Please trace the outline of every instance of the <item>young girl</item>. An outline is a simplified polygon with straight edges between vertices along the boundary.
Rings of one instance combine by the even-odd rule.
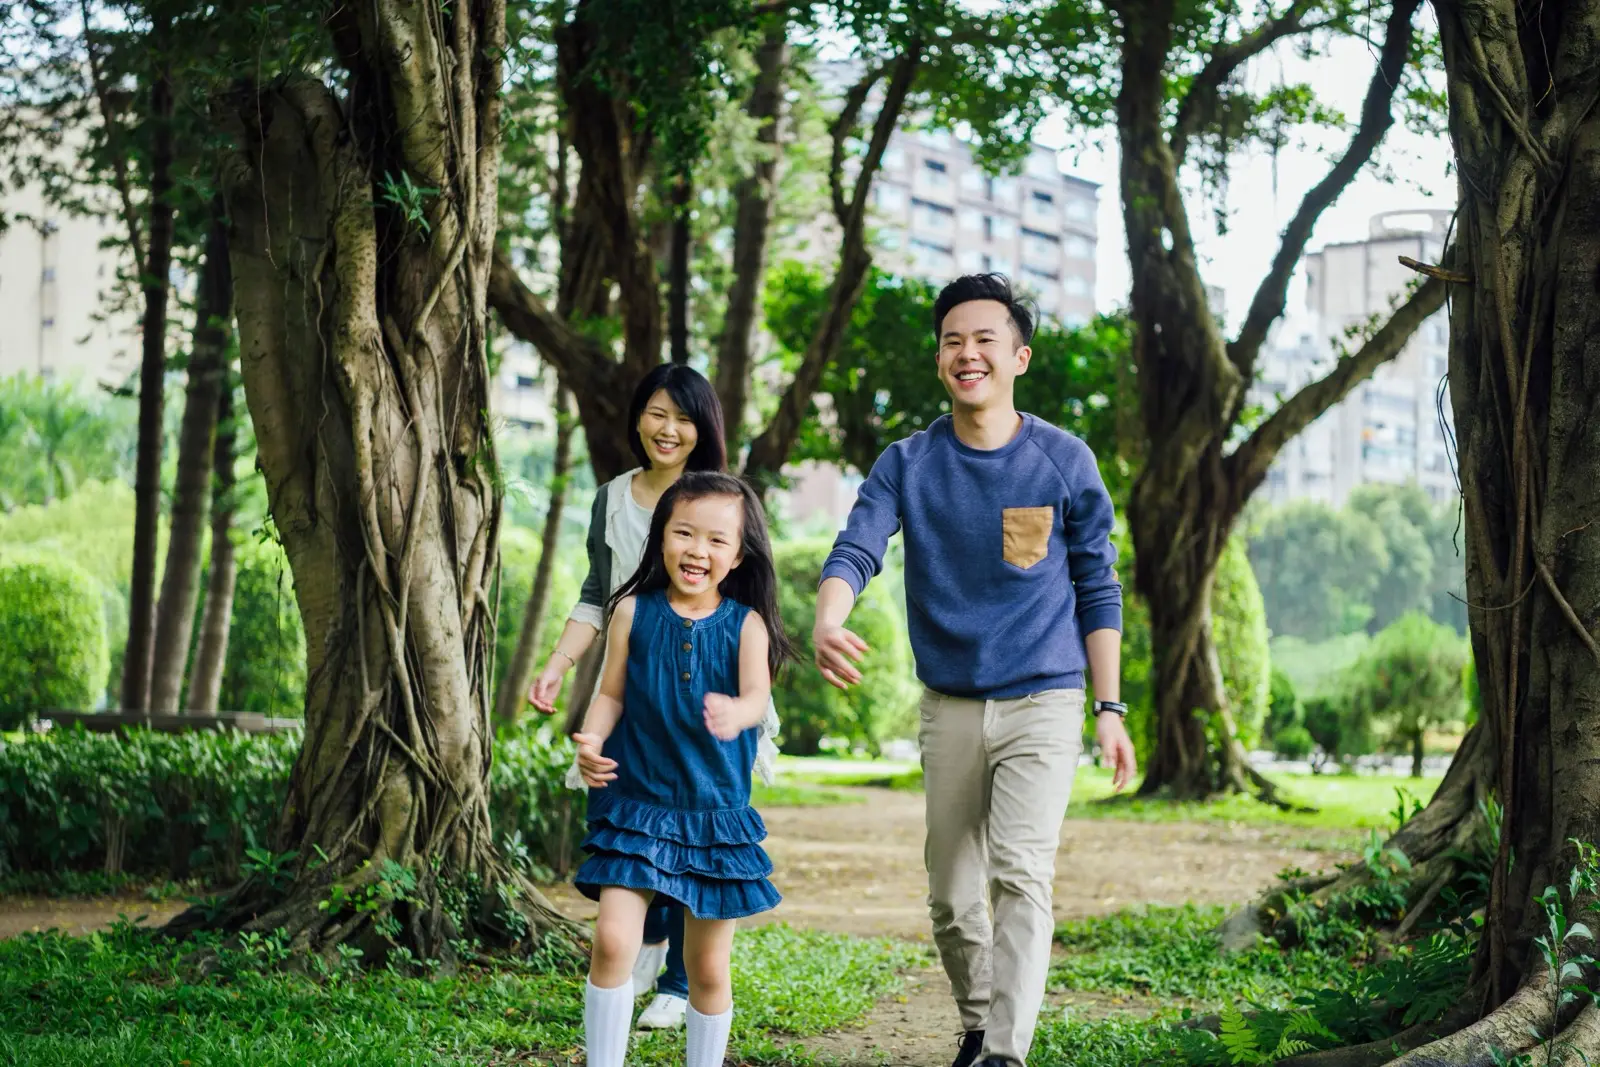
[[[590,790],[588,858],[576,874],[576,886],[600,905],[584,1009],[588,1067],[622,1067],[633,1004],[630,975],[640,949],[645,918],[653,899],[671,898],[686,908],[684,954],[689,980],[687,1067],[722,1067],[732,1016],[729,962],[735,919],[771,909],[780,897],[768,879],[772,865],[761,846],[765,825],[749,803],[757,728],[767,713],[773,674],[793,653],[779,622],[775,571],[761,503],[746,483],[722,473],[689,473],[665,492],[655,510],[639,571],[613,596],[605,675],[576,740],[580,770]]]
[[[595,496],[587,542],[590,569],[572,613],[545,667],[530,687],[529,702],[545,713],[552,713],[567,671],[583,656],[605,625],[605,604],[624,580],[639,567],[653,511],[662,494],[687,471],[723,471],[726,466],[723,416],[714,389],[702,375],[685,365],[663,364],[650,371],[637,385],[629,408],[630,446],[640,465],[602,486]],[[635,996],[655,990],[657,995],[638,1019],[642,1030],[682,1027],[688,1000],[688,981],[682,959],[682,913],[678,906],[665,902],[651,909],[634,977]],[[758,745],[756,771],[770,785],[775,770],[778,726],[775,710],[769,705]],[[575,764],[566,783],[573,789],[584,787]],[[582,715],[569,720],[568,733],[580,726]]]

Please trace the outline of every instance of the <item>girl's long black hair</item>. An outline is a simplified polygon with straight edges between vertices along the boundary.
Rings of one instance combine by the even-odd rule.
[[[697,441],[685,464],[685,471],[723,471],[728,466],[723,414],[715,390],[703,375],[686,365],[663,363],[647,373],[636,388],[628,411],[628,422],[630,447],[641,466],[648,469],[651,465],[638,432],[639,421],[651,398],[658,390],[665,390],[675,403],[696,424]]]
[[[741,562],[729,572],[718,587],[721,595],[759,612],[769,634],[769,668],[774,678],[784,662],[797,658],[795,648],[784,631],[778,603],[778,581],[763,506],[753,489],[741,479],[727,473],[687,471],[663,493],[653,514],[649,533],[638,570],[614,592],[607,605],[608,615],[624,597],[666,589],[671,585],[664,558],[664,530],[677,504],[713,496],[730,496],[743,501]]]

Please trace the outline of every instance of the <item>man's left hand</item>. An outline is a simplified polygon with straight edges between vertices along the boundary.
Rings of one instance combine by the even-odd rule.
[[[1098,715],[1096,723],[1096,738],[1101,750],[1103,760],[1114,769],[1113,784],[1114,792],[1119,792],[1132,782],[1137,770],[1135,751],[1122,716],[1108,710]]]

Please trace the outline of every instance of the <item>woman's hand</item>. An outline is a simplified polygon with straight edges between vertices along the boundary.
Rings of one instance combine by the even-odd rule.
[[[565,675],[565,661],[560,658],[559,654],[552,654],[550,661],[532,683],[528,695],[528,702],[544,714],[552,714],[556,710],[554,702],[560,693]]]
[[[578,733],[572,735],[577,745],[577,759],[580,773],[587,786],[596,789],[605,788],[607,783],[616,779],[616,761],[604,757],[601,753],[604,741],[592,734]]]
[[[741,733],[755,725],[766,712],[765,703],[761,705],[759,717],[753,718],[746,702],[723,694],[709,693],[705,696],[704,716],[707,729],[721,741],[734,741]]]

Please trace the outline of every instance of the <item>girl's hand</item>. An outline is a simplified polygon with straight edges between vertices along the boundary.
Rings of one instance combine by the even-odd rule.
[[[597,789],[604,788],[608,782],[616,779],[616,761],[604,757],[601,753],[603,741],[594,735],[582,733],[574,733],[573,740],[578,744],[577,757],[581,777],[589,787]]]
[[[705,722],[708,730],[720,740],[731,741],[755,724],[750,718],[748,710],[744,709],[738,699],[723,694],[707,693],[705,700]],[[762,711],[763,717],[766,710],[763,706]]]
[[[550,662],[531,684],[528,696],[528,702],[542,713],[551,714],[555,711],[554,701],[559,696],[565,672],[556,655],[552,655]]]

